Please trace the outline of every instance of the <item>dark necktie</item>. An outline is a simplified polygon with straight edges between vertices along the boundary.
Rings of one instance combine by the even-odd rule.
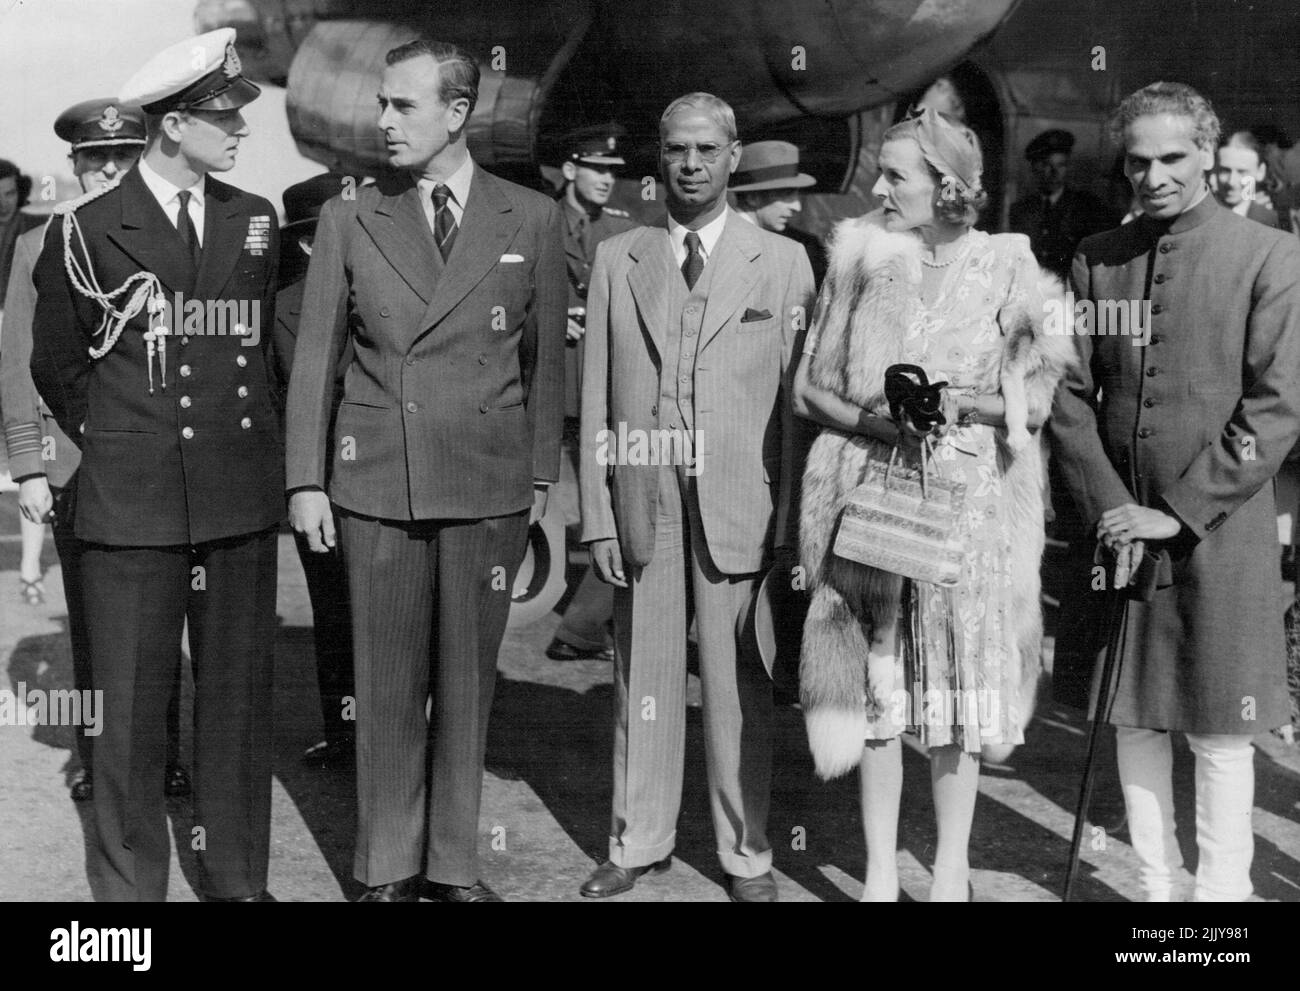
[[[580,246],[584,260],[590,261],[590,223],[588,215],[585,212],[579,215],[578,222],[578,237]]]
[[[448,202],[452,192],[442,183],[434,185],[431,195],[435,208],[435,219],[434,228],[435,238],[444,262],[448,259],[455,241],[458,228]]]
[[[189,202],[192,194],[188,191],[182,190],[177,193],[179,204],[179,209],[177,221],[177,230],[182,242],[186,247],[196,269],[199,265],[201,252],[201,246],[192,220],[188,210]]]
[[[685,242],[687,254],[681,269],[689,289],[693,290],[704,268],[704,259],[701,253],[701,241],[699,235],[694,231],[686,233]]]

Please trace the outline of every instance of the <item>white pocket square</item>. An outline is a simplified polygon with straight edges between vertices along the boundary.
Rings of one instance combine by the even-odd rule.
[[[523,256],[518,254],[509,253],[501,256],[500,259],[500,263],[520,263],[525,260]]]

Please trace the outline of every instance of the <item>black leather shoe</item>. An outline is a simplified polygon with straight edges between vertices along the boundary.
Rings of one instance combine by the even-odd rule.
[[[85,802],[93,799],[93,777],[91,772],[82,769],[75,774],[70,786],[70,797],[75,802]]]
[[[165,772],[164,787],[166,798],[182,798],[190,796],[192,788],[189,772],[183,765],[175,764],[167,767]]]
[[[614,896],[631,890],[639,878],[647,873],[658,874],[663,873],[670,869],[672,861],[671,855],[655,863],[644,866],[628,868],[606,861],[595,870],[579,889],[582,896],[593,898],[602,898]]]
[[[743,878],[729,875],[728,892],[732,902],[778,902],[777,888],[773,874],[769,871],[759,876],[750,878]]]
[[[302,762],[309,766],[331,771],[352,769],[355,765],[355,744],[353,740],[341,741],[323,740],[306,749],[302,756]]]
[[[402,880],[368,888],[356,901],[361,902],[418,902],[421,878],[417,875]]]
[[[226,898],[211,896],[206,897],[205,901],[212,902],[277,902],[277,899],[265,889],[264,889],[255,894],[247,897]]]
[[[436,902],[503,902],[503,899],[481,881],[477,881],[469,887],[464,887],[429,881],[425,881],[424,897]]]
[[[603,647],[591,649],[576,647],[555,637],[546,649],[546,656],[550,659],[558,661],[591,660],[613,662],[614,654],[612,647]]]

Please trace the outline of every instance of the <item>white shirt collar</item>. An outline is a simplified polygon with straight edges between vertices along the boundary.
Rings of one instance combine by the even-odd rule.
[[[718,217],[696,231],[700,238],[702,250],[706,261],[711,257],[725,227],[730,211],[730,207],[725,207]],[[689,229],[676,221],[670,214],[667,221],[669,233],[675,255],[683,260],[686,254],[685,239]]]
[[[143,181],[160,205],[166,206],[174,200],[181,189],[149,166],[143,155],[137,162],[136,166]],[[188,191],[201,208],[204,204],[204,177],[200,178]]]
[[[457,207],[462,211],[467,203],[473,172],[473,159],[467,154],[462,165],[443,182],[449,189]],[[433,189],[437,183],[434,179],[421,178],[416,182],[424,199],[428,200]]]

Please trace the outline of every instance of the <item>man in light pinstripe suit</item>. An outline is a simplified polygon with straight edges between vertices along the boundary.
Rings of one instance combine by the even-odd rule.
[[[773,545],[791,544],[792,422],[787,388],[795,338],[814,291],[810,264],[799,244],[751,225],[726,207],[726,185],[740,158],[733,111],[711,94],[694,93],[672,102],[662,116],[660,154],[670,215],[666,227],[638,228],[600,244],[588,297],[582,414],[580,490],[583,530],[597,573],[615,588],[615,678],[614,793],[609,857],[580,889],[587,897],[606,897],[629,890],[644,873],[668,869],[674,844],[684,765],[687,627],[693,613],[698,623],[708,779],[718,854],[735,901],[776,901],[777,893],[765,830],[770,797],[772,689],[757,655],[740,648],[740,632]]]

